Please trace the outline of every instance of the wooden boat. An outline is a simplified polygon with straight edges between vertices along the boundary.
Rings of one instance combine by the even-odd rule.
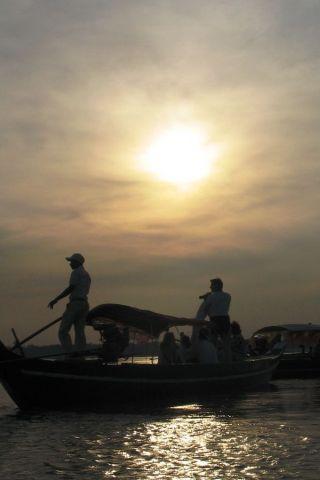
[[[281,335],[281,341],[285,344],[285,348],[281,356],[279,364],[274,373],[273,378],[279,379],[292,378],[314,378],[320,376],[320,361],[318,347],[320,339],[320,325],[310,324],[296,324],[274,325],[265,327],[255,332],[252,337],[253,341],[265,339],[267,345],[272,345],[273,341],[276,336]]]
[[[307,354],[284,353],[281,358],[278,367],[274,372],[273,378],[278,379],[300,378],[302,379],[315,378],[320,377],[320,360],[311,356]]]
[[[102,358],[75,358],[64,360],[44,358],[26,358],[11,351],[0,342],[0,378],[4,387],[20,409],[46,408],[53,409],[83,408],[89,410],[101,409],[108,410],[115,406],[134,404],[141,406],[162,402],[169,403],[177,400],[181,401],[198,400],[203,396],[213,396],[220,392],[231,391],[240,392],[266,384],[270,379],[274,369],[278,366],[279,356],[273,356],[254,358],[231,364],[206,365],[194,363],[169,365],[126,363],[112,364],[107,362]],[[130,326],[147,334],[157,332],[157,334],[169,327],[182,324],[195,325],[195,320],[180,319],[119,305],[107,304],[92,310],[88,316],[88,323],[99,325],[104,322],[115,322]]]

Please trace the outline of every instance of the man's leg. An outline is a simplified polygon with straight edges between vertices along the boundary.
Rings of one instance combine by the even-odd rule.
[[[222,346],[222,362],[229,364],[232,362],[231,339],[231,334],[230,321],[229,316],[223,316],[219,317],[213,317],[213,325],[215,330],[220,337]]]
[[[231,340],[231,336],[230,332],[226,332],[228,333],[221,334],[221,337],[223,348],[224,362],[228,364],[232,363],[232,359]]]
[[[89,307],[86,302],[77,302],[77,313],[76,317],[74,321],[75,337],[75,347],[76,351],[80,351],[85,350],[86,346],[85,328],[86,322],[86,318],[88,311]]]
[[[64,313],[63,314],[58,334],[59,339],[63,349],[66,352],[71,352],[72,350],[72,343],[71,338],[69,332],[73,323],[74,317],[73,308],[72,310],[71,304],[68,304]]]

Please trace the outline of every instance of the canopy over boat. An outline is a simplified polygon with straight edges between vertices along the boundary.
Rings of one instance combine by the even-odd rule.
[[[318,325],[309,323],[307,324],[292,324],[276,325],[264,327],[263,328],[256,331],[253,335],[254,336],[267,333],[275,332],[282,333],[280,332],[297,333],[303,333],[307,332],[314,333],[320,332],[320,325]]]
[[[134,307],[118,304],[101,304],[90,310],[87,316],[87,323],[91,325],[97,330],[101,330],[106,325],[111,322],[113,322],[123,327],[128,327],[141,333],[146,334],[151,337],[157,337],[163,332],[174,326],[186,326],[184,325],[194,326],[205,325],[207,322],[199,322],[194,319],[182,318],[161,314],[146,310],[139,309]]]
[[[274,325],[265,327],[258,330],[252,335],[252,338],[255,342],[260,339],[265,338],[269,343],[275,341],[275,338],[281,335],[281,339],[286,343],[285,352],[290,353],[300,352],[307,347],[314,347],[320,340],[320,325],[308,323],[309,324],[294,324]]]

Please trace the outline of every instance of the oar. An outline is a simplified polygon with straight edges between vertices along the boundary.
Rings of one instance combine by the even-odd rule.
[[[27,337],[21,341],[17,342],[16,343],[12,348],[11,351],[21,347],[21,345],[22,345],[33,338],[49,328],[60,321],[63,318],[61,317],[60,317],[46,325],[32,334]]]

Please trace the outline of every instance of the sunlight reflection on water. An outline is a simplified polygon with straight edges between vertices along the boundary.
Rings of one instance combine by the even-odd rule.
[[[17,414],[7,401],[0,412],[0,466],[1,478],[20,479],[47,479],[56,477],[68,480],[79,479],[121,479],[125,480],[200,479],[222,480],[227,479],[301,479],[318,480],[319,459],[319,427],[317,419],[320,396],[320,383],[315,381],[303,382],[296,381],[286,382],[278,382],[279,388],[270,391],[247,394],[237,398],[223,398],[213,404],[176,406],[169,409],[141,414],[105,414],[49,413],[30,416]]]

